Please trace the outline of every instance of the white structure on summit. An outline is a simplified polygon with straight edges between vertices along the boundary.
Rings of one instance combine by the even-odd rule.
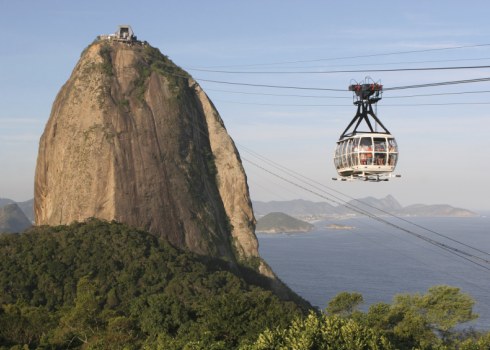
[[[136,36],[133,31],[130,25],[119,25],[117,31],[113,34],[103,34],[98,36],[99,41],[100,40],[112,40],[122,42],[131,43],[136,42],[138,41]]]

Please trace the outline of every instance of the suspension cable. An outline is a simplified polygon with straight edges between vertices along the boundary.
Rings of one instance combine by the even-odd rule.
[[[363,215],[366,215],[372,219],[385,224],[423,240],[430,244],[438,247],[478,266],[490,271],[490,267],[484,265],[471,259],[478,260],[486,264],[490,264],[490,261],[469,253],[457,248],[455,248],[446,244],[427,237],[407,229],[383,219],[382,218],[352,206],[350,206],[351,209]],[[341,202],[321,194],[302,185],[288,179],[246,158],[240,157],[248,163],[290,184],[331,202],[338,204],[343,204]]]
[[[327,74],[350,73],[361,73],[384,72],[401,72],[424,71],[456,70],[485,69],[490,68],[490,65],[482,65],[478,66],[464,66],[442,67],[429,67],[407,68],[378,69],[350,70],[334,70],[312,71],[239,71],[217,70],[194,68],[189,68],[189,70],[203,72],[217,73],[228,74],[251,74],[255,75],[262,74]]]
[[[372,209],[377,210],[382,213],[419,228],[444,238],[488,256],[490,256],[490,253],[487,252],[458,240],[452,238],[448,236],[408,220],[382,209],[364,202],[327,186],[319,182],[305,176],[293,170],[287,168],[259,154],[244,146],[237,143],[237,145],[245,151],[255,157],[265,162],[271,166],[286,173],[291,176],[333,197],[340,200],[346,204],[352,205],[351,204],[327,192],[323,189],[311,184],[312,183],[320,186],[357,202]]]
[[[226,65],[212,66],[215,68],[219,67],[223,68],[230,67],[243,67],[264,66],[279,65],[295,63],[306,63],[313,62],[330,61],[350,59],[358,58],[377,57],[384,56],[399,55],[416,53],[429,52],[452,50],[468,48],[472,48],[485,47],[490,46],[490,42],[485,44],[478,44],[468,45],[452,46],[437,48],[416,50],[398,51],[381,53],[346,56],[334,57],[315,59],[276,62],[264,63],[246,64],[230,65]]]

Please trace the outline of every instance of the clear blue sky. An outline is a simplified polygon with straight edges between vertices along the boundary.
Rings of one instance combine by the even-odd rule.
[[[0,51],[0,197],[25,200],[33,197],[33,181],[38,143],[57,92],[68,78],[82,51],[99,34],[114,32],[118,24],[131,24],[138,37],[157,47],[196,78],[264,84],[346,89],[351,79],[362,80],[366,73],[272,75],[228,74],[194,71],[198,67],[240,70],[318,70],[490,65],[490,46],[371,57],[316,61],[322,59],[490,43],[489,5],[487,1],[378,1],[370,2],[255,0],[239,1],[10,1],[0,0],[0,27],[3,39]],[[403,178],[386,183],[333,183],[330,178],[336,175],[332,160],[335,143],[355,112],[348,92],[327,92],[280,90],[218,84],[201,81],[202,86],[216,105],[229,132],[236,142],[278,162],[354,197],[394,195],[403,205],[444,203],[472,209],[490,209],[490,120],[489,105],[443,105],[447,103],[490,102],[490,93],[479,93],[409,98],[393,98],[401,95],[485,91],[490,90],[490,82],[423,89],[386,92],[378,108],[379,117],[399,141],[401,156],[397,171]],[[453,80],[490,77],[490,69],[475,70],[375,73],[368,74],[388,87]],[[321,200],[292,187],[245,163],[253,200],[280,200],[298,198]],[[299,94],[342,98],[308,98],[244,94],[242,93]],[[291,61],[314,61],[285,64],[246,66]],[[242,151],[244,158],[253,158]],[[443,104],[426,106],[420,104]]]

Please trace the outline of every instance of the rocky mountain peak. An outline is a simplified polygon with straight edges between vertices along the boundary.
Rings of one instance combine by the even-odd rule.
[[[237,151],[215,107],[201,88],[188,74],[151,46],[141,42],[127,43],[100,39],[85,50],[70,77],[58,94],[40,142],[35,179],[35,220],[37,225],[52,225],[65,224],[93,217],[126,223],[166,238],[174,245],[201,254],[233,260],[258,257],[258,244],[254,233],[255,223],[245,174]],[[263,263],[262,269],[265,274],[273,275]]]

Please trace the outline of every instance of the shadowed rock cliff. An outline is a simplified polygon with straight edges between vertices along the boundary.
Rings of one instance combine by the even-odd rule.
[[[202,255],[253,262],[256,269],[272,277],[272,272],[258,257],[258,246],[254,231],[255,225],[246,178],[237,150],[213,104],[195,81],[156,49],[148,45],[98,41],[84,51],[71,76],[56,97],[49,120],[40,141],[35,180],[35,220],[37,225],[55,225],[81,221],[91,217],[119,221],[167,238],[175,246],[188,249]]]

